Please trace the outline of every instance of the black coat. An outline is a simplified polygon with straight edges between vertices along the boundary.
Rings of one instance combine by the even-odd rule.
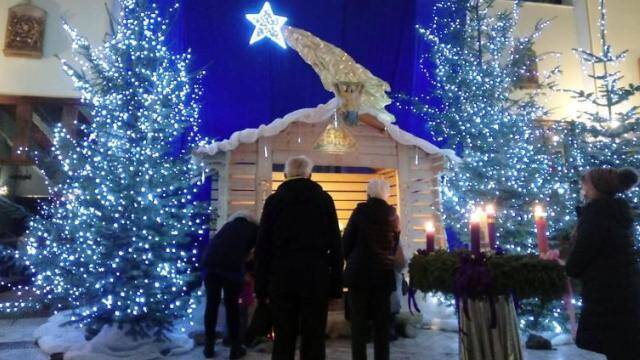
[[[324,191],[320,185],[310,179],[298,178],[285,181],[276,192],[268,197],[264,205],[256,250],[256,282],[255,291],[258,298],[264,298],[282,293],[309,296],[324,296],[337,298],[341,296],[343,259],[340,244],[340,231],[334,203],[329,194]]]
[[[244,218],[237,218],[223,225],[215,235],[207,246],[202,259],[203,276],[212,275],[216,275],[231,280],[235,280],[239,282],[244,281],[244,264],[249,254],[256,244],[258,230],[258,226]]]
[[[358,204],[351,216],[343,236],[343,249],[346,261],[346,267],[344,277],[345,285],[351,289],[375,290],[393,292],[396,288],[395,273],[394,269],[396,249],[399,245],[399,220],[395,208],[389,205],[383,200],[371,197],[367,202]]]
[[[621,359],[640,359],[640,269],[634,249],[633,219],[630,207],[625,200],[617,198],[604,198],[591,201],[580,211],[574,247],[567,261],[566,268],[568,275],[581,280],[583,304],[576,342],[581,348],[609,355],[619,355]]]

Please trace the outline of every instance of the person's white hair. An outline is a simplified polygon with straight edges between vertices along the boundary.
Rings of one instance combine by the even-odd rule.
[[[390,186],[388,182],[382,179],[373,179],[368,182],[367,188],[367,193],[368,197],[373,198],[377,198],[387,201],[390,195]]]
[[[251,212],[244,210],[240,210],[236,212],[229,216],[227,222],[231,222],[237,219],[242,218],[252,223],[257,224],[257,220]]]
[[[296,156],[288,159],[285,165],[285,173],[288,178],[309,178],[312,172],[314,164],[308,157],[304,156]]]

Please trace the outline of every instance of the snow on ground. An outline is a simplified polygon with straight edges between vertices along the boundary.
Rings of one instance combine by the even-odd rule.
[[[458,338],[457,333],[426,330],[420,331],[417,339],[403,339],[393,343],[391,349],[391,358],[399,360],[408,359],[422,359],[426,358],[444,360],[458,358]],[[0,320],[0,360],[47,360],[48,356],[41,352],[34,344],[33,330],[47,321],[42,317],[33,319],[9,320]],[[604,360],[604,357],[582,351],[573,346],[560,346],[554,351],[541,351],[525,350],[525,360]],[[348,340],[336,340],[328,342],[327,359],[335,360],[350,359],[350,346]],[[189,353],[171,358],[172,360],[203,359],[202,347],[197,347]],[[271,357],[267,354],[250,352],[246,360],[266,360]],[[218,346],[218,359],[228,358],[228,348]],[[370,358],[372,358],[372,349],[370,348]]]

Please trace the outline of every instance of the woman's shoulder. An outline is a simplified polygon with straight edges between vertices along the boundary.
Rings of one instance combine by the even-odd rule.
[[[606,198],[596,199],[591,201],[583,207],[582,216],[613,219],[618,221],[627,222],[633,221],[633,211],[628,201],[619,197],[613,197],[611,198]]]
[[[358,215],[365,211],[367,211],[368,206],[369,206],[367,202],[359,202],[354,209],[352,214],[356,214]]]
[[[612,210],[616,210],[631,211],[631,208],[627,200],[619,197],[606,197],[604,198],[595,199],[586,204],[583,208],[584,211],[599,212],[607,212]]]

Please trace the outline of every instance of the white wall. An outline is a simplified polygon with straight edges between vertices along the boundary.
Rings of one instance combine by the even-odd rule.
[[[573,0],[573,6],[525,2],[521,14],[518,32],[522,34],[529,33],[538,19],[552,19],[551,23],[535,45],[535,49],[538,54],[552,51],[560,53],[559,60],[563,73],[557,80],[560,89],[584,89],[593,92],[593,82],[584,75],[581,63],[571,49],[582,48],[599,51],[600,47],[598,33],[598,0]],[[638,61],[640,57],[640,20],[640,0],[607,0],[607,7],[609,19],[608,40],[616,50],[630,49],[628,60],[618,68],[625,77],[622,86],[632,82],[640,83],[640,67]],[[585,105],[573,100],[569,94],[559,92],[549,94],[541,99],[543,104],[551,111],[550,120],[572,119]],[[542,72],[558,65],[558,61],[548,61],[540,64],[539,68]],[[498,0],[497,7],[508,8],[513,6],[513,1]],[[633,104],[640,105],[640,95],[633,99]]]
[[[631,82],[636,83],[640,83],[640,66],[639,62],[640,56],[640,0],[606,0],[606,8],[608,16],[607,31],[607,39],[612,46],[614,51],[618,52],[628,49],[629,51],[627,59],[618,69],[622,72],[625,78],[621,85],[625,85]],[[586,3],[586,10],[590,19],[592,39],[592,47],[598,51],[601,47],[597,22],[599,17],[598,0],[575,0],[576,4]],[[640,97],[636,97],[634,103],[640,106]]]
[[[62,26],[63,18],[74,26],[94,44],[101,43],[108,29],[108,18],[105,8],[105,3],[113,4],[113,0],[31,0],[33,4],[46,10],[48,15],[45,33],[44,50],[44,57],[40,59],[32,59],[9,57],[0,52],[0,95],[20,95],[54,97],[76,97],[80,96],[73,90],[72,81],[62,71],[59,60],[55,58],[55,54],[66,59],[71,59],[70,42]],[[3,49],[5,37],[8,9],[12,6],[23,2],[19,0],[0,0],[0,39]]]
[[[535,45],[536,54],[558,53],[559,58],[551,57],[539,64],[539,71],[549,71],[560,64],[562,73],[557,80],[559,88],[567,89],[580,88],[584,86],[582,79],[580,62],[571,49],[578,47],[579,39],[577,30],[578,26],[576,19],[574,8],[570,6],[545,4],[541,3],[525,3],[520,18],[519,32],[526,33],[531,32],[539,18],[551,21]],[[542,98],[542,103],[550,112],[550,119],[556,120],[571,117],[575,114],[575,102],[568,93],[559,92],[550,94]]]

